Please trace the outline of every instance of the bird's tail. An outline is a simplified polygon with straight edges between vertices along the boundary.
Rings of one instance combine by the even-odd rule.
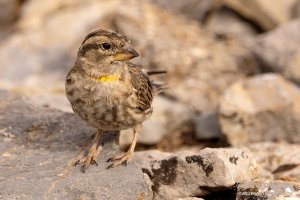
[[[164,83],[152,80],[151,79],[151,84],[154,90],[154,94],[158,94],[162,92],[167,89],[167,85]],[[146,73],[150,76],[162,74],[166,74],[168,72],[164,70],[160,70],[162,71],[147,71]]]
[[[162,70],[158,71],[146,71],[146,72],[149,76],[161,74],[165,74],[168,72],[165,70]]]

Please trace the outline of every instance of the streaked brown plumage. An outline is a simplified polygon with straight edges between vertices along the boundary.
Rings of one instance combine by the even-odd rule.
[[[105,130],[121,130],[130,128],[134,128],[134,137],[131,146],[127,153],[109,160],[113,162],[109,167],[114,167],[121,164],[126,164],[133,154],[137,138],[138,133],[141,127],[141,123],[150,117],[152,113],[151,103],[153,98],[154,90],[147,74],[142,71],[140,67],[128,61],[139,54],[131,47],[127,38],[115,32],[104,30],[96,30],[86,36],[78,52],[77,59],[75,65],[70,71],[67,76],[65,85],[67,98],[70,102],[75,113],[92,126],[99,129],[87,156],[78,162],[82,165],[84,169],[91,164],[96,163],[95,161],[99,148],[97,147],[98,141]]]

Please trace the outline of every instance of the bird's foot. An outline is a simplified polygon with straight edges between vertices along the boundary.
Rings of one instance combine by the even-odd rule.
[[[114,168],[115,167],[121,165],[126,166],[128,161],[132,158],[133,154],[134,153],[130,151],[125,153],[124,153],[121,155],[113,157],[107,160],[107,162],[112,162],[106,169]]]
[[[81,170],[84,174],[85,172],[85,171],[90,165],[94,165],[98,166],[98,164],[95,159],[96,159],[100,151],[100,148],[96,149],[95,148],[91,148],[89,151],[88,155],[87,155],[84,157],[80,158],[76,161],[74,165],[77,166],[77,165],[81,165]]]
[[[87,156],[85,157],[80,159],[76,161],[74,165],[77,166],[77,165],[81,165],[81,170],[84,174],[85,172],[85,171],[90,165],[94,165],[98,166],[98,164],[94,158],[93,156]]]

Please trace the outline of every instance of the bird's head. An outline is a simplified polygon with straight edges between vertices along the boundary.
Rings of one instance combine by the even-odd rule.
[[[112,62],[129,60],[139,55],[133,48],[130,44],[129,40],[124,36],[115,32],[110,31],[101,29],[99,29],[88,34],[83,41],[78,53],[78,57],[86,60],[89,62],[94,63],[98,65],[108,65],[112,63]]]

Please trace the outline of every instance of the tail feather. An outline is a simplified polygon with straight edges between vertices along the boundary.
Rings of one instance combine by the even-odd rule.
[[[167,90],[167,87],[165,83],[158,82],[153,80],[151,80],[151,84],[154,91],[154,93],[155,95],[160,93],[164,91],[166,88]],[[147,71],[146,73],[150,76],[162,74],[166,74],[167,72],[166,70],[162,70],[158,71],[159,70],[155,71]]]
[[[151,81],[151,85],[154,91],[155,96],[156,95],[163,92],[163,91],[167,89],[167,87],[165,83],[160,83],[153,81]]]
[[[166,70],[163,70],[159,71],[146,71],[146,72],[149,76],[161,74],[165,74],[168,72]]]

